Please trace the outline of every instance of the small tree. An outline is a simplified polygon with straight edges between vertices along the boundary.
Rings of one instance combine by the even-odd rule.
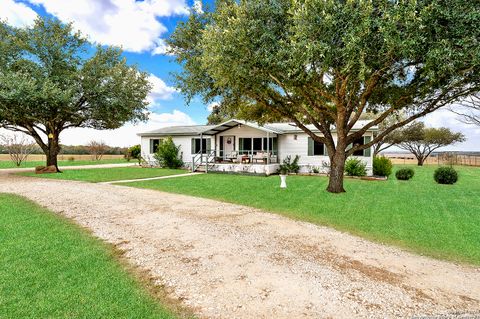
[[[426,128],[424,123],[420,122],[414,122],[414,123],[404,128],[397,131],[392,138],[391,143],[402,149],[406,150],[412,153],[417,159],[418,166],[422,166],[424,162],[432,152],[441,147],[447,146],[456,143],[465,141],[465,137],[462,133],[454,132],[447,128]]]
[[[105,142],[101,141],[92,141],[94,140],[90,141],[87,147],[89,152],[92,156],[92,160],[99,161],[103,156],[107,150],[108,146]]]
[[[28,136],[15,134],[10,136],[2,136],[1,141],[2,139],[3,149],[5,149],[9,155],[12,162],[19,168],[23,162],[27,160],[28,156],[36,149],[36,144],[26,137]]]
[[[137,160],[140,165],[142,159],[141,152],[141,146],[139,145],[135,145],[129,148],[128,148],[125,154],[125,157],[129,162],[132,158]]]
[[[157,151],[154,155],[154,157],[158,163],[160,167],[163,167],[175,169],[183,166],[183,162],[179,157],[180,146],[176,146],[173,141],[171,137],[168,137],[159,144]]]

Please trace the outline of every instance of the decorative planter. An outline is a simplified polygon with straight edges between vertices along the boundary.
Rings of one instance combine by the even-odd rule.
[[[288,175],[280,175],[281,182],[280,187],[281,188],[287,188],[286,180],[287,176]]]

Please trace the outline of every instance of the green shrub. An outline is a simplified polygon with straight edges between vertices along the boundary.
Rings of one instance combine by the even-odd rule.
[[[365,176],[366,174],[366,164],[362,161],[356,158],[351,158],[346,161],[345,166],[345,171],[346,175],[351,176]]]
[[[180,146],[176,146],[173,142],[172,138],[168,137],[159,144],[157,151],[154,155],[155,160],[157,161],[160,167],[175,169],[183,166],[183,162],[179,157]]]
[[[291,156],[289,154],[284,160],[282,165],[280,165],[279,172],[280,174],[285,175],[289,173],[298,173],[298,172],[300,168],[298,164],[300,156],[296,155],[292,162]]]
[[[456,183],[458,179],[458,175],[456,170],[452,167],[441,167],[437,169],[436,169],[434,173],[434,179],[437,183],[442,184],[452,184]]]
[[[391,161],[390,159],[383,156],[379,157],[374,157],[373,162],[373,174],[377,176],[387,176],[391,175],[393,166]]]
[[[408,180],[412,178],[413,177],[415,173],[413,169],[409,168],[403,168],[396,171],[395,175],[398,180]]]
[[[129,148],[128,148],[124,155],[124,158],[128,161],[130,161],[132,158],[137,160],[140,165],[141,162],[141,158],[142,160],[141,153],[141,146],[139,145],[135,145]]]

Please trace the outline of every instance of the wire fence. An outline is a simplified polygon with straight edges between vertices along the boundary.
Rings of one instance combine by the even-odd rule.
[[[480,154],[462,154],[451,152],[444,152],[442,153],[436,153],[429,156],[424,162],[425,165],[452,165],[471,166],[480,167]],[[393,164],[417,164],[417,160],[412,154],[390,153],[382,154],[391,159]]]

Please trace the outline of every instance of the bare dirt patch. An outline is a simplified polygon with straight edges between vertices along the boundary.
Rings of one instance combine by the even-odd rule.
[[[293,220],[247,207],[192,197],[120,186],[53,180],[47,180],[0,174],[0,192],[10,192],[25,196],[56,212],[71,218],[79,224],[92,230],[95,235],[115,245],[124,252],[124,256],[133,265],[145,271],[152,282],[170,292],[170,296],[190,307],[202,318],[387,318],[480,311],[480,269],[436,260],[415,255],[398,249],[377,244],[331,229]]]

